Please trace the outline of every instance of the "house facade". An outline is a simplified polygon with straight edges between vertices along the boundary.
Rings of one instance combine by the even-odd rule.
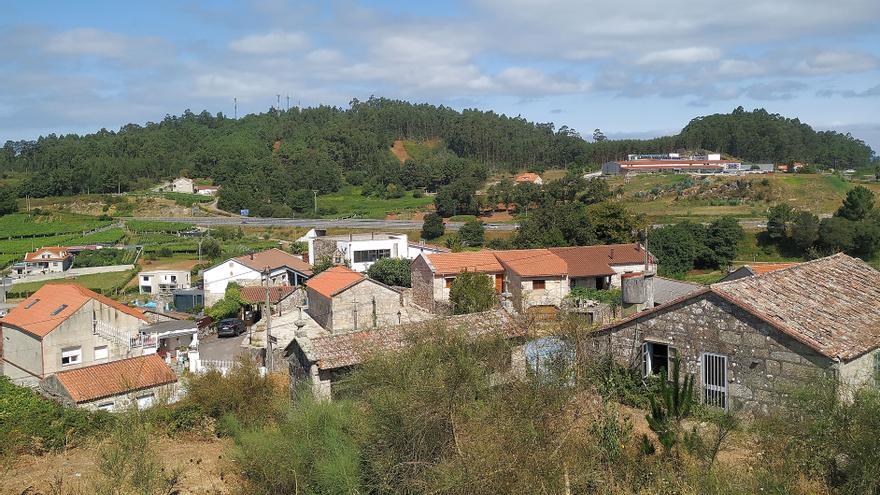
[[[807,385],[823,374],[835,376],[846,388],[875,384],[875,376],[880,370],[880,273],[861,261],[841,254],[776,271],[714,285],[604,327],[595,333],[584,351],[609,355],[620,364],[640,370],[643,375],[658,374],[677,356],[681,359],[683,370],[694,375],[702,402],[719,408],[764,412],[771,410],[793,386]]]
[[[264,273],[268,268],[270,285],[301,285],[313,274],[311,266],[300,258],[276,248],[229,259],[204,271],[203,275],[204,293],[204,304],[209,307],[224,296],[227,285],[232,281],[241,285],[257,285],[263,282],[265,278]]]
[[[196,194],[207,196],[216,196],[219,190],[219,186],[211,185],[198,185],[193,187]]]
[[[169,294],[178,289],[189,289],[191,286],[191,275],[189,270],[152,270],[150,271],[143,271],[138,274],[138,286],[140,294]]]
[[[403,297],[401,293],[394,289],[369,278],[344,266],[335,266],[315,276],[306,283],[308,302],[307,314],[323,328],[333,333],[347,332],[398,324],[402,321],[404,310]]]
[[[156,354],[145,356],[141,356],[59,372],[42,380],[40,387],[46,394],[55,398],[66,406],[111,412],[121,412],[132,408],[145,409],[159,402],[175,402],[177,395],[177,377],[173,370]]]
[[[171,184],[171,190],[174,192],[191,194],[194,193],[194,182],[192,179],[184,177],[180,177],[173,180]]]
[[[340,236],[334,236],[318,235],[308,238],[309,248],[309,263],[313,265],[324,259],[330,259],[336,264],[344,264],[357,272],[365,272],[375,261],[385,258],[409,258],[409,243],[407,234],[367,233],[369,234],[352,234]]]
[[[566,262],[546,249],[529,249],[525,250],[497,251],[495,255],[504,268],[504,292],[508,294],[515,309],[520,312],[526,312],[533,308],[559,308],[570,289]]]
[[[72,264],[73,258],[67,247],[43,247],[33,252],[27,253],[22,261],[13,265],[12,272],[19,276],[26,276],[32,274],[59,273],[69,270]]]
[[[480,273],[492,279],[497,295],[503,291],[504,279],[504,268],[492,251],[425,254],[419,255],[411,264],[413,303],[418,306],[432,313],[442,314],[450,312],[450,289],[457,275],[463,272],[471,272]]]
[[[17,384],[35,386],[41,380],[60,371],[121,359],[142,353],[140,330],[148,324],[148,318],[137,309],[131,308],[75,284],[46,284],[0,319],[2,329],[4,374]]]

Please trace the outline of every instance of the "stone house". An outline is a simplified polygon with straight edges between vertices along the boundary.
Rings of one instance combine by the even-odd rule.
[[[441,314],[450,312],[449,299],[449,294],[452,283],[458,274],[465,272],[472,272],[481,273],[493,279],[495,286],[496,293],[500,294],[503,290],[504,268],[498,260],[493,251],[479,251],[472,252],[421,254],[411,264],[413,303],[429,312]]]
[[[171,184],[171,192],[186,193],[190,194],[194,193],[194,182],[192,179],[184,177],[180,177],[173,180]]]
[[[311,318],[325,329],[334,333],[401,324],[404,312],[403,295],[395,289],[371,279],[344,266],[335,266],[320,273],[306,282],[308,305],[307,313]]]
[[[537,310],[550,307],[559,308],[569,291],[568,267],[564,260],[546,249],[528,249],[523,250],[497,251],[495,255],[504,268],[504,292],[510,294],[510,300],[517,311],[525,312],[531,309]]]
[[[589,353],[608,354],[621,364],[640,370],[645,375],[660,373],[674,356],[679,356],[685,371],[696,376],[702,402],[723,408],[766,413],[793,386],[808,384],[819,374],[831,374],[848,388],[875,384],[880,365],[880,273],[862,261],[839,254],[764,274],[716,284],[599,329],[583,350]]]
[[[224,296],[227,285],[231,282],[235,282],[242,286],[251,285],[258,285],[264,282],[265,277],[264,272],[268,268],[270,285],[301,285],[313,274],[312,267],[301,258],[276,248],[229,259],[203,271],[204,301],[205,306],[211,306]]]
[[[92,410],[115,411],[120,412],[135,406],[139,409],[145,409],[157,402],[173,402],[177,396],[177,377],[173,370],[156,354],[152,354],[58,372],[46,378],[41,382],[40,387],[44,392],[70,407],[79,407]]]
[[[140,332],[149,322],[144,313],[75,284],[65,283],[45,285],[10,311],[8,315],[0,320],[0,329],[2,329],[4,374],[17,384],[34,386],[41,380],[57,372],[142,354],[143,350],[132,346],[139,343]]]
[[[578,287],[602,289],[621,288],[621,275],[636,273],[656,273],[656,262],[653,256],[639,243],[629,243],[627,244],[618,244],[549,248],[549,251],[563,259],[568,267],[569,282],[571,287]]]
[[[524,358],[523,343],[526,331],[506,310],[499,309],[493,311],[448,317],[411,324],[398,325],[369,330],[309,338],[296,337],[285,349],[284,354],[289,364],[291,392],[295,392],[299,384],[306,383],[318,399],[332,399],[334,383],[355,367],[376,353],[400,351],[408,346],[419,332],[460,332],[470,339],[501,335],[513,344],[510,367],[515,369]]]

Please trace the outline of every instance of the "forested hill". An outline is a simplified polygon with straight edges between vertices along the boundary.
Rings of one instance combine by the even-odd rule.
[[[816,132],[804,124],[759,110],[747,112],[738,107],[732,114],[701,117],[690,122],[679,135],[646,140],[608,140],[592,143],[585,141],[575,130],[477,110],[458,111],[446,107],[375,98],[364,101],[353,100],[347,109],[325,106],[249,115],[237,120],[218,114],[188,112],[142,126],[130,123],[116,132],[102,130],[93,134],[42,137],[35,141],[7,142],[0,153],[0,178],[13,174],[20,178],[18,194],[40,196],[123,191],[150,186],[161,180],[180,175],[211,177],[224,187],[221,205],[232,209],[266,204],[287,205],[295,210],[307,200],[307,190],[336,191],[345,176],[374,190],[390,187],[435,189],[457,181],[480,182],[494,168],[510,169],[593,166],[610,159],[622,158],[627,152],[667,152],[685,148],[719,151],[754,162],[782,162],[799,161],[843,168],[868,165],[873,156],[872,150],[858,139],[834,132]],[[389,152],[390,144],[397,138],[418,140],[438,137],[446,146],[420,162],[400,166]]]

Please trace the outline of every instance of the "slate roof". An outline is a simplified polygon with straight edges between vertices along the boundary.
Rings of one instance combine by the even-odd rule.
[[[436,275],[456,275],[464,271],[495,274],[502,273],[504,269],[496,257],[494,251],[484,251],[449,253],[423,254]]]
[[[663,277],[655,276],[653,281],[654,299],[655,305],[661,305],[698,291],[705,289],[705,287],[699,284],[676,280]]]
[[[240,288],[240,294],[243,302],[251,304],[265,303],[266,299],[266,289],[262,286],[246,286]],[[290,295],[296,290],[296,286],[284,285],[280,286],[272,286],[268,289],[270,293],[269,298],[271,304],[276,304]]]
[[[145,389],[176,382],[177,376],[158,354],[145,355],[56,373],[54,378],[67,392],[71,399],[78,403],[87,402],[128,392]]]
[[[496,251],[495,255],[502,265],[522,277],[555,276],[565,276],[567,272],[568,268],[566,261],[547,249],[525,249],[522,250]]]
[[[354,271],[344,266],[337,265],[322,272],[305,282],[308,287],[326,297],[330,298],[348,288],[366,279],[364,275]]]
[[[298,257],[276,248],[272,248],[267,250],[234,258],[238,262],[256,271],[263,271],[267,266],[271,269],[276,269],[285,266],[305,275],[310,277],[313,273],[312,266]]]
[[[837,254],[764,274],[716,284],[684,296],[651,310],[635,314],[628,318],[602,327],[599,331],[613,331],[633,321],[648,317],[672,306],[709,293],[714,294],[749,313],[821,354],[832,359],[850,360],[874,349],[880,347],[880,273],[863,261],[843,254]]]
[[[411,337],[434,327],[450,331],[463,331],[468,338],[476,339],[480,337],[498,334],[511,338],[524,335],[524,329],[504,310],[493,311],[448,317],[397,326],[327,336],[310,339],[310,348],[308,352],[308,358],[315,362],[321,370],[336,369],[361,364],[371,353],[399,351],[411,344]]]
[[[551,252],[564,259],[568,266],[568,273],[570,277],[608,276],[615,274],[612,265],[627,265],[645,263],[645,251],[641,245],[637,243],[628,244],[595,245],[589,246],[565,247],[548,248]],[[654,262],[653,256],[649,261]]]
[[[72,315],[90,300],[94,300],[142,320],[148,321],[144,313],[137,309],[129,307],[76,284],[68,283],[48,283],[42,287],[10,311],[8,315],[0,320],[4,326],[14,326],[40,338],[45,337],[64,321]]]

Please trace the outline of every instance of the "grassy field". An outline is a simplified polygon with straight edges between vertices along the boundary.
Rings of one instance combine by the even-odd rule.
[[[718,197],[709,199],[702,199],[677,196],[673,189],[687,179],[685,175],[658,174],[634,176],[627,181],[620,177],[608,179],[612,189],[620,187],[623,195],[622,199],[633,212],[646,214],[652,222],[661,223],[683,220],[706,221],[725,215],[730,215],[746,219],[764,219],[769,207],[780,202],[786,202],[797,208],[811,211],[819,216],[833,213],[839,206],[847,191],[857,185],[838,176],[819,174],[782,174],[754,175],[742,177],[711,177],[712,184],[719,189],[736,181],[753,182],[756,189],[760,187],[767,191],[770,197],[766,199],[743,198],[739,199]],[[668,191],[657,197],[639,197],[664,188]],[[880,194],[880,184],[867,183],[863,185]]]
[[[31,294],[47,283],[69,283],[73,282],[100,293],[110,295],[125,286],[136,274],[136,270],[130,271],[102,273],[92,274],[60,280],[55,280],[17,284],[11,288],[8,294],[9,298],[24,298]]]
[[[417,198],[413,198],[411,193],[407,193],[404,197],[395,199],[385,199],[363,196],[361,187],[347,186],[336,193],[319,196],[317,200],[318,208],[336,212],[323,215],[324,218],[344,218],[352,217],[382,219],[391,214],[400,214],[424,210],[427,205],[433,202],[433,198],[428,196]]]
[[[39,236],[52,236],[60,234],[78,233],[109,225],[112,221],[99,219],[96,217],[64,213],[38,214],[17,213],[0,216],[0,238],[6,239],[16,237]]]

